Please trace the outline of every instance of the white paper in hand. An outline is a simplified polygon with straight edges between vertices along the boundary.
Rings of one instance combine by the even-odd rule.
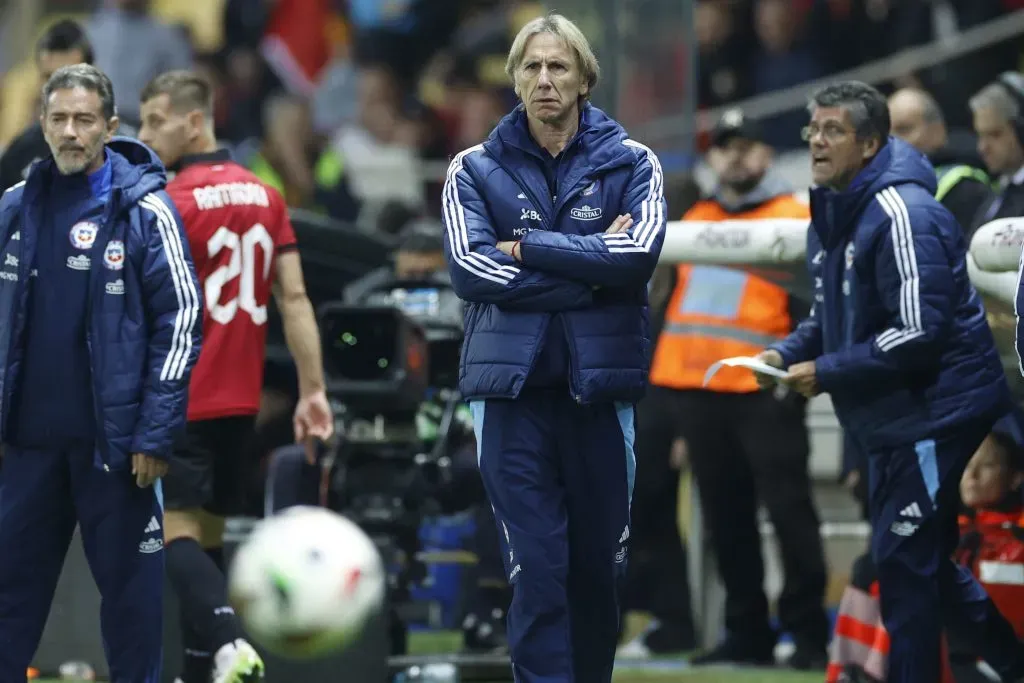
[[[785,378],[788,375],[786,371],[769,365],[758,359],[753,357],[735,357],[721,360],[711,365],[704,376],[703,386],[706,386],[722,366],[747,368],[755,372],[763,374],[779,379]]]

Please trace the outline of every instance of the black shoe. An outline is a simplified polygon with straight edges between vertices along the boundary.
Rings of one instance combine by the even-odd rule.
[[[731,664],[753,666],[771,666],[775,664],[774,653],[775,642],[771,640],[755,641],[730,637],[714,649],[691,658],[689,663],[693,666],[704,666],[720,664]]]
[[[786,659],[785,664],[786,667],[800,671],[823,671],[827,669],[828,665],[828,658],[827,651],[823,648],[819,648],[804,646],[798,644],[792,654]]]

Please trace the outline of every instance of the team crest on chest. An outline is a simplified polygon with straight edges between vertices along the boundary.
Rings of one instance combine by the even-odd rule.
[[[123,241],[115,240],[111,240],[107,245],[104,251],[103,260],[104,266],[111,270],[121,270],[124,265],[125,253]]]
[[[585,188],[582,192],[582,196],[590,196],[594,194],[598,191],[600,185],[599,181],[595,180]]]
[[[75,224],[71,229],[69,234],[70,240],[73,246],[78,249],[85,250],[89,249],[94,245],[99,228],[98,224],[88,221],[82,221]]]

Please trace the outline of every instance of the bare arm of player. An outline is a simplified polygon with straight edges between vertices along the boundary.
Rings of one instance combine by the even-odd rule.
[[[273,291],[278,309],[282,317],[286,343],[297,367],[300,396],[293,419],[296,442],[306,442],[308,459],[312,462],[315,457],[314,439],[327,440],[333,435],[334,426],[332,412],[326,397],[320,336],[313,308],[306,292],[300,258],[297,251],[292,250],[279,254],[276,258],[276,270]]]

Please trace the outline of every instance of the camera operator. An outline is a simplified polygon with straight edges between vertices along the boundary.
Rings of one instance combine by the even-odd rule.
[[[475,440],[468,406],[460,402],[455,415],[456,434],[451,439],[445,454],[450,460],[450,478],[438,496],[444,508],[451,511],[470,509],[475,512],[475,533],[470,550],[478,556],[478,563],[466,579],[470,582],[467,612],[462,624],[465,650],[470,651],[499,651],[505,648],[505,616],[511,596],[502,563],[497,528],[491,508],[487,503],[477,465]],[[461,327],[462,303],[452,292],[449,297],[436,296],[436,307],[423,307],[429,298],[420,297],[409,286],[414,283],[422,286],[419,291],[452,290],[443,252],[444,228],[437,220],[423,218],[411,221],[403,230],[392,263],[370,272],[344,289],[344,301],[351,305],[395,305],[415,319],[427,318]],[[442,435],[442,421],[448,390],[436,386],[423,401],[416,419],[419,439],[425,447],[431,448]]]

